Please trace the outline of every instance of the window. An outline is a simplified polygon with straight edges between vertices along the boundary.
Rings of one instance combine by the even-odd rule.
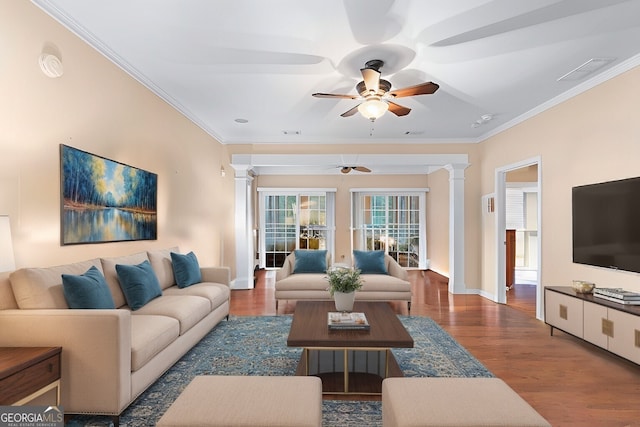
[[[315,250],[326,249],[333,253],[334,217],[334,190],[258,189],[260,196],[260,223],[259,248],[260,266],[264,268],[278,268],[282,266],[286,257],[296,249],[310,249]]]
[[[281,266],[286,256],[296,248],[296,237],[295,210],[297,198],[293,195],[268,195],[264,197],[264,215],[260,215],[264,220],[264,225],[260,228],[262,231],[261,241],[264,242],[264,250],[261,250],[261,265],[264,258],[266,261],[265,266],[272,267],[277,264]]]
[[[426,247],[425,192],[389,192],[365,190],[353,191],[352,208],[353,248],[359,250],[383,250],[397,260],[400,265],[411,268],[426,268]]]

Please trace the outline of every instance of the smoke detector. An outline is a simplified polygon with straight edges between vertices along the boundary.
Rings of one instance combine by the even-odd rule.
[[[490,121],[494,118],[493,114],[483,114],[478,120],[474,121],[471,125],[472,128],[476,128]]]

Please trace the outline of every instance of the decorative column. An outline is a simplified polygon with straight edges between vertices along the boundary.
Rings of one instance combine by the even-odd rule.
[[[255,250],[253,246],[253,226],[252,185],[253,177],[250,173],[250,166],[234,164],[235,176],[235,239],[236,277],[232,282],[231,287],[234,289],[252,289],[254,286],[254,266]]]
[[[466,164],[449,164],[444,167],[449,171],[450,177],[449,214],[449,282],[448,291],[453,294],[462,294],[466,293],[466,287],[464,274],[465,268],[465,240],[464,217],[464,170],[470,165]]]

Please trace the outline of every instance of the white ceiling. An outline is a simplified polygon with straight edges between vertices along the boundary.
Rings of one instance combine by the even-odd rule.
[[[100,0],[32,0],[34,2],[224,144],[245,143],[303,143],[478,142],[640,63],[640,0],[323,0],[314,2],[297,0]],[[339,115],[358,104],[357,100],[312,98],[312,92],[356,94],[355,86],[362,78],[359,70],[370,59],[383,59],[382,77],[392,83],[392,90],[432,80],[441,87],[435,94],[402,98],[394,101],[413,110],[409,115],[400,118],[388,112],[373,123],[358,114],[344,119]],[[581,71],[559,81],[560,77],[593,59],[587,66],[602,66],[591,73]]]

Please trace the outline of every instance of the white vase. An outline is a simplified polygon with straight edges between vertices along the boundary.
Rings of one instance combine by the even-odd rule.
[[[344,293],[342,292],[334,292],[334,298],[335,306],[337,311],[346,312],[352,312],[355,298],[355,292]]]

